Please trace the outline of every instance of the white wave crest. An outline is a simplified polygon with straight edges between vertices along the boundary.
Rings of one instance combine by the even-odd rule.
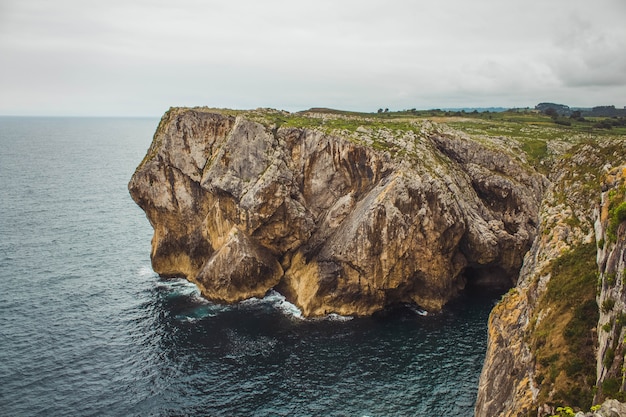
[[[304,320],[301,310],[295,305],[286,300],[286,299],[283,295],[272,289],[261,299],[254,297],[240,302],[240,305],[245,306],[268,306],[276,310],[289,317],[300,320]]]
[[[230,307],[211,303],[205,300],[205,303],[176,316],[176,318],[180,321],[191,323],[201,320],[208,317],[215,317],[229,309]]]
[[[297,306],[287,301],[285,297],[281,294],[273,290],[271,290],[269,294],[264,297],[271,303],[273,307],[277,309],[286,315],[298,319],[304,319],[302,312]]]
[[[137,270],[137,274],[142,277],[145,277],[156,276],[156,274],[149,265],[145,265],[143,266],[142,266]]]
[[[329,321],[344,322],[352,320],[355,317],[349,316],[345,316],[334,313],[331,313],[324,317],[323,320]]]
[[[422,308],[412,306],[411,309],[412,311],[421,316],[427,316],[428,314],[429,313],[425,310],[421,309]]]

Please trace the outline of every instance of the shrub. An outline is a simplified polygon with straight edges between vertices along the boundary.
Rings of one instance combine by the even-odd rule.
[[[550,417],[573,417],[576,415],[571,407],[559,407],[556,409],[557,413],[557,414]]]
[[[612,286],[615,284],[616,274],[614,273],[606,273],[604,277],[605,277],[605,281],[608,286]]]
[[[610,368],[615,358],[615,353],[613,349],[609,347],[606,352],[603,361],[603,363],[606,368]]]
[[[602,310],[605,314],[609,312],[614,308],[615,304],[615,300],[611,298],[607,298],[607,299],[603,301],[602,306]]]
[[[560,355],[557,353],[554,354],[548,357],[544,357],[539,360],[539,361],[541,365],[546,367],[555,362],[558,361]]]
[[[604,395],[608,397],[614,398],[618,392],[620,388],[620,381],[616,378],[608,378],[602,382],[602,390]]]
[[[587,342],[590,337],[590,329],[594,328],[597,324],[598,316],[598,307],[596,302],[594,299],[590,299],[575,308],[573,316],[563,331],[563,335],[573,349],[577,351]]]
[[[618,224],[622,222],[626,221],[626,202],[623,202],[615,209],[614,214],[616,221]]]
[[[583,371],[584,369],[584,362],[582,359],[578,358],[573,358],[573,359],[565,364],[565,370],[568,376],[573,376]]]
[[[606,232],[609,241],[614,242],[616,241],[616,236],[618,227],[620,223],[626,221],[626,200],[618,205],[611,207],[614,203],[610,202],[609,216],[609,220]]]

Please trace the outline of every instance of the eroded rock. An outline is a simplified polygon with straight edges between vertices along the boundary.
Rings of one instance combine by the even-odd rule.
[[[449,132],[444,134],[428,123],[398,131],[363,128],[341,133],[294,127],[280,127],[259,115],[202,109],[171,109],[163,118],[148,152],[129,183],[130,194],[145,212],[154,230],[151,258],[155,272],[164,275],[179,275],[197,283],[205,297],[222,302],[234,302],[276,288],[310,317],[328,314],[368,315],[393,303],[413,302],[429,310],[438,310],[464,288],[468,280],[492,286],[510,287],[515,284],[523,258],[536,235],[539,207],[545,184],[543,177],[509,156],[504,149],[489,147]]]

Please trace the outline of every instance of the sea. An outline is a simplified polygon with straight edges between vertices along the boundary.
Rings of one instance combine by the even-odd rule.
[[[229,306],[211,303],[201,297],[197,288],[182,278],[165,279],[152,272],[149,255],[152,229],[144,214],[130,198],[126,184],[148,149],[158,122],[158,118],[84,118],[0,117],[0,416],[417,416],[472,416],[486,347],[488,315],[499,295],[482,292],[466,294],[439,313],[425,313],[407,305],[366,319],[332,315],[321,319],[304,319],[298,309],[277,292]]]

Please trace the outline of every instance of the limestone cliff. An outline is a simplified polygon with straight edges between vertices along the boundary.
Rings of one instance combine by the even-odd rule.
[[[626,165],[609,170],[604,176],[602,198],[596,214],[596,232],[598,251],[597,257],[600,275],[598,301],[600,308],[600,317],[598,323],[597,379],[596,384],[598,388],[595,399],[596,403],[608,397],[626,400],[626,384],[625,349],[624,342],[626,335],[626,282]]]
[[[542,203],[539,232],[531,249],[526,256],[516,288],[508,293],[494,309],[490,317],[488,350],[481,378],[476,407],[476,416],[545,416],[554,414],[557,405],[567,405],[586,410],[592,405],[596,383],[596,358],[607,355],[597,351],[598,305],[595,300],[597,284],[596,237],[606,220],[600,220],[598,213],[607,210],[598,208],[602,179],[615,161],[624,161],[625,151],[623,141],[599,140],[594,143],[580,143],[560,155],[549,174],[550,185]],[[619,245],[611,245],[609,251],[599,251],[600,270],[606,270],[604,257],[615,259],[624,254],[614,255]],[[608,310],[603,299],[607,297],[617,300],[618,295],[606,296],[606,283],[599,298],[603,310]],[[621,324],[618,329],[608,331],[616,338],[621,337]],[[602,378],[603,372],[600,359],[598,363],[598,378]],[[621,286],[613,284],[610,288],[621,291]],[[613,261],[611,271],[618,267],[617,261]],[[608,336],[600,335],[600,343]]]
[[[494,123],[487,118],[447,117],[442,125],[414,117],[396,119],[321,112],[291,113],[269,110],[243,111],[173,108],[164,115],[148,151],[128,185],[132,198],[142,207],[154,229],[151,255],[154,271],[165,276],[184,276],[196,283],[208,299],[229,303],[264,294],[272,287],[301,308],[305,317],[329,314],[367,315],[396,303],[410,302],[437,311],[469,284],[511,289],[490,314],[488,350],[480,380],[475,416],[551,416],[561,404],[587,411],[592,403],[609,398],[625,399],[624,344],[626,313],[625,261],[626,211],[624,177],[625,135],[589,135],[589,126],[549,128],[533,114],[524,116],[533,123],[519,123],[515,112]],[[610,401],[599,415],[609,415],[622,406]]]
[[[540,203],[546,183],[544,178],[497,143],[481,143],[459,133],[427,122],[409,121],[379,125],[368,119],[312,114],[295,115],[271,110],[244,112],[175,108],[165,113],[146,156],[128,184],[132,198],[143,208],[154,230],[151,255],[154,271],[165,276],[184,276],[197,284],[206,298],[221,302],[234,302],[254,296],[263,296],[271,287],[278,290],[310,317],[328,314],[367,315],[394,303],[413,302],[428,310],[439,310],[469,282],[507,288],[515,284],[523,258],[536,236]]]

